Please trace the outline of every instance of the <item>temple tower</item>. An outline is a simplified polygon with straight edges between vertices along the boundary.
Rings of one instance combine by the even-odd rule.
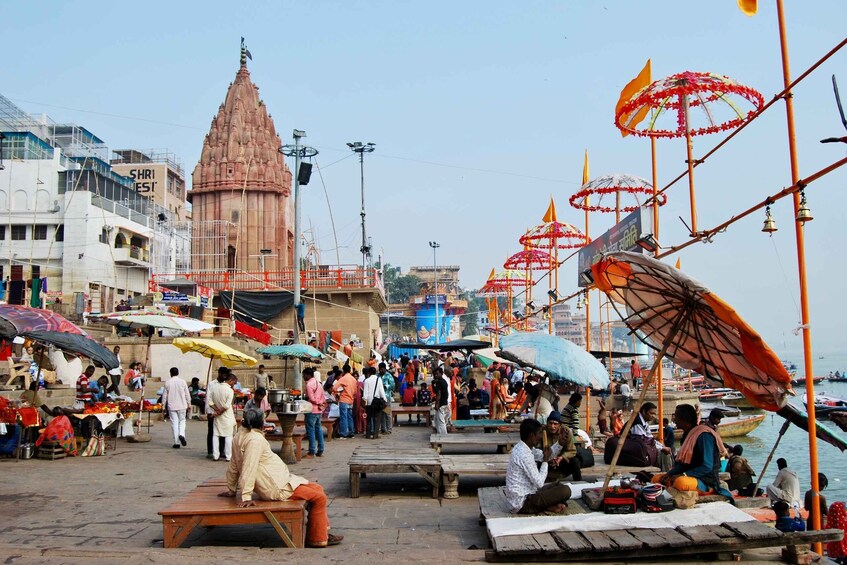
[[[201,157],[192,174],[192,188],[188,196],[192,204],[192,272],[225,271],[277,271],[292,264],[294,239],[293,230],[293,199],[291,195],[292,174],[278,150],[282,143],[264,103],[259,97],[258,87],[251,81],[247,65],[248,53],[242,42],[240,67],[234,78],[204,140]],[[250,285],[249,281],[239,281],[235,276],[231,286]]]

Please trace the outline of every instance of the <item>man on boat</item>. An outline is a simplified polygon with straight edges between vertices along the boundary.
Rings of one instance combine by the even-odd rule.
[[[799,479],[795,471],[788,468],[786,459],[780,457],[777,461],[778,472],[774,482],[766,487],[766,491],[772,505],[779,501],[784,501],[791,507],[799,507],[801,503]]]
[[[720,458],[727,455],[724,445],[716,431],[709,426],[698,423],[696,410],[690,404],[678,404],[673,417],[677,427],[683,430],[682,444],[676,455],[676,464],[664,475],[658,476],[654,479],[666,486],[671,486],[683,491],[697,491],[702,494],[717,493],[733,501],[732,494],[720,485]]]
[[[543,451],[530,447],[541,442],[545,430],[537,420],[530,418],[521,422],[520,429],[520,440],[512,450],[507,467],[505,494],[508,505],[513,513],[535,514],[546,511],[561,512],[566,508],[566,501],[570,498],[571,490],[569,486],[556,482],[544,485],[548,470],[548,461],[552,458],[558,457],[563,447],[557,442]]]

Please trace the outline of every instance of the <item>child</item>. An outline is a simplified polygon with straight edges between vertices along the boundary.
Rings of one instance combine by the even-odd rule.
[[[789,505],[783,501],[777,501],[773,506],[776,516],[775,528],[783,532],[806,531],[805,523],[799,515],[799,510],[796,518],[791,518],[789,510]]]

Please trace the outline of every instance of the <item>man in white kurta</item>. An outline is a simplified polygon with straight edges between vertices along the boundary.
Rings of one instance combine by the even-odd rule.
[[[217,385],[209,395],[209,404],[214,414],[212,447],[213,451],[213,460],[217,461],[220,457],[220,443],[218,438],[224,438],[224,457],[226,461],[230,461],[232,456],[232,440],[236,425],[234,414],[232,406],[234,395],[232,387],[238,382],[235,375],[230,373],[224,382]]]
[[[179,375],[179,369],[173,366],[170,370],[170,379],[164,384],[164,392],[162,398],[162,404],[167,407],[168,415],[172,427],[173,437],[173,448],[179,448],[187,445],[185,433],[187,411],[191,403],[191,399],[187,384]]]

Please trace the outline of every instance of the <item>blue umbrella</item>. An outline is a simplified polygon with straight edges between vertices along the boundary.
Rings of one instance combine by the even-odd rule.
[[[595,389],[606,389],[609,385],[608,370],[590,353],[572,342],[557,336],[539,332],[517,333],[502,337],[499,342],[501,350],[499,355],[522,365],[544,371],[548,376],[565,380],[581,386],[589,386]]]
[[[284,359],[300,359],[315,362],[320,362],[326,356],[315,348],[308,345],[301,344],[283,345],[272,345],[260,348],[256,350],[260,354],[277,357]]]

